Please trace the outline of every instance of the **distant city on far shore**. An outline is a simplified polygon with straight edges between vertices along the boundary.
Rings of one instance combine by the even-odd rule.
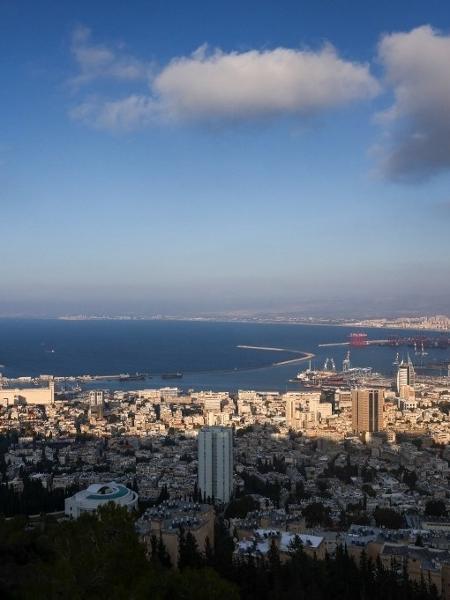
[[[366,319],[352,318],[354,319],[298,316],[284,313],[254,314],[241,314],[225,313],[214,315],[168,315],[158,314],[149,316],[128,314],[120,315],[98,314],[84,314],[64,315],[56,318],[63,320],[73,321],[104,320],[168,320],[241,322],[262,323],[279,323],[321,325],[337,325],[369,328],[412,329],[420,329],[432,331],[450,331],[450,317],[445,315],[388,317],[364,318]]]

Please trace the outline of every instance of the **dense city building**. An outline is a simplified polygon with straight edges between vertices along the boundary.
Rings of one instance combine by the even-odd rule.
[[[147,388],[139,390],[81,390],[75,381],[72,392],[58,381],[53,404],[30,404],[16,400],[0,407],[0,433],[3,443],[0,501],[4,513],[10,517],[18,512],[38,518],[41,511],[75,520],[84,512],[93,513],[111,501],[131,508],[137,531],[151,561],[155,551],[174,567],[188,548],[210,553],[216,519],[225,516],[234,556],[241,561],[250,556],[268,562],[275,548],[283,564],[290,560],[291,546],[299,542],[308,556],[334,556],[343,544],[357,561],[362,551],[387,565],[401,559],[411,567],[410,578],[430,577],[445,598],[450,549],[449,488],[450,397],[448,377],[415,377],[398,393],[392,379],[349,368],[346,378],[330,385],[330,375],[317,383],[307,381],[298,391],[284,393],[249,390],[214,392],[184,391],[176,387]],[[4,389],[15,389],[20,382],[3,380]],[[36,389],[49,381],[32,381]],[[414,545],[419,534],[420,549]]]
[[[286,421],[288,426],[295,430],[299,431],[314,427],[322,418],[324,419],[332,415],[332,407],[331,403],[321,402],[321,392],[290,392],[283,395],[286,402]]]

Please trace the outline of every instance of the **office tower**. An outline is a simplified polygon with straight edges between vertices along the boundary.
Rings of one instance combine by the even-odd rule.
[[[198,438],[198,486],[201,494],[220,502],[225,503],[229,501],[233,490],[233,446],[232,429],[228,427],[211,426],[213,427],[205,427],[200,430]]]
[[[403,386],[409,386],[414,387],[415,383],[415,374],[414,367],[410,358],[409,355],[406,363],[403,359],[398,368],[397,377],[397,391],[400,395]]]
[[[374,389],[357,388],[352,391],[352,424],[354,433],[360,434],[366,432],[371,433],[379,431],[384,428],[383,416],[384,394],[384,390]]]
[[[99,419],[103,419],[104,405],[104,392],[101,390],[93,390],[89,392],[89,411],[91,416],[95,416]]]

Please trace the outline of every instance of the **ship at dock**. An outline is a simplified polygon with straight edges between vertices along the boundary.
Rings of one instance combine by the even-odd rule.
[[[310,361],[309,366],[306,370],[298,373],[294,379],[289,382],[299,382],[305,387],[310,387],[318,389],[325,387],[326,388],[348,387],[355,384],[357,380],[364,378],[376,377],[379,375],[372,373],[372,367],[352,367],[350,360],[350,351],[348,351],[342,363],[342,371],[338,372],[333,358],[326,358],[322,369],[313,369]]]
[[[148,378],[152,378],[149,375],[141,373],[130,374],[128,373],[123,373],[125,374],[120,374],[119,379],[120,382],[137,381],[142,381]]]

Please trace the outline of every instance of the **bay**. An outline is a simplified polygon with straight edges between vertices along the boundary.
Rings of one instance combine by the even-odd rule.
[[[277,390],[296,389],[296,384],[287,383],[300,370],[306,369],[307,363],[291,363],[273,366],[277,362],[290,360],[296,356],[288,352],[239,348],[240,345],[274,348],[314,353],[313,366],[321,369],[326,358],[333,358],[339,371],[348,348],[344,346],[324,348],[318,344],[344,342],[355,329],[349,327],[282,324],[222,322],[135,320],[73,321],[45,319],[0,319],[0,370],[6,377],[35,376],[46,374],[61,376],[100,375],[138,372],[152,374],[152,379],[142,381],[95,383],[102,387],[133,389],[167,386],[176,386],[188,389],[234,390],[238,389]],[[393,375],[395,368],[393,364],[397,350],[404,356],[409,352],[417,363],[450,362],[449,350],[430,348],[426,357],[414,357],[414,350],[405,346],[398,349],[373,345],[368,347],[351,349],[352,366],[369,367],[386,375]],[[386,339],[390,336],[426,335],[438,339],[439,333],[380,329],[367,329],[369,339]],[[178,380],[161,380],[162,372],[183,372],[183,378]]]

